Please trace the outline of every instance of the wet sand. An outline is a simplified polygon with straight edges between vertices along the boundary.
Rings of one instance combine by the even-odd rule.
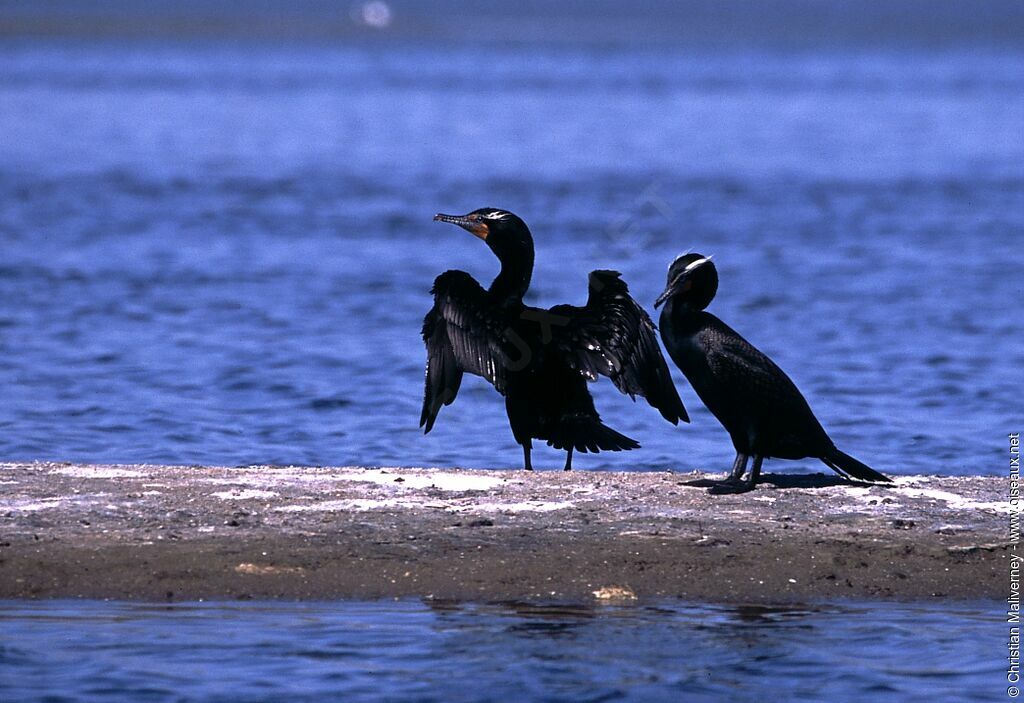
[[[848,485],[827,474],[770,474],[755,493],[715,497],[693,483],[708,478],[703,474],[480,471],[441,469],[398,469],[259,467],[233,468],[0,463],[0,598],[110,598],[160,601],[207,599],[314,599],[408,597],[485,600],[572,600],[678,598],[717,602],[787,602],[837,598],[932,599],[1006,598],[1010,555],[1007,481],[989,477],[903,477],[891,488]]]

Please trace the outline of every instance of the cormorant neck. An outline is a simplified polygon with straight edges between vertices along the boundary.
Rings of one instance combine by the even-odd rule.
[[[674,296],[665,303],[662,314],[672,320],[675,327],[680,329],[684,329],[690,324],[695,324],[701,317],[701,315],[704,311],[704,306],[697,307],[692,301],[683,296]]]
[[[717,280],[711,285],[701,285],[692,287],[689,291],[675,296],[671,299],[678,314],[696,314],[702,312],[711,304],[717,290]]]
[[[530,285],[534,260],[534,253],[532,244],[495,252],[501,262],[501,270],[490,286],[489,291],[501,305],[521,304],[523,298]]]

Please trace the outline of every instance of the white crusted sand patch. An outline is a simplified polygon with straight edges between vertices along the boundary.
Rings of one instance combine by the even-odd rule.
[[[0,513],[9,511],[26,512],[32,512],[63,507],[70,500],[61,498],[33,499],[14,499],[6,501],[0,501]]]
[[[1008,501],[979,502],[953,492],[939,489],[920,489],[900,484],[915,483],[919,482],[915,476],[913,481],[896,479],[897,485],[891,488],[886,487],[882,493],[874,492],[873,488],[861,487],[839,487],[844,493],[862,503],[880,504],[887,498],[898,496],[909,498],[924,498],[945,503],[949,509],[959,511],[982,510],[990,512],[1007,514],[1013,511]],[[889,508],[902,508],[901,504],[897,502],[884,503]]]
[[[213,493],[212,496],[223,500],[240,500],[263,499],[275,498],[278,494],[272,491],[252,489],[237,489],[239,490],[226,491]]]
[[[949,507],[956,510],[984,510],[1008,514],[1013,511],[1008,501],[988,502],[979,502],[951,492],[937,489],[921,489],[901,487],[894,489],[899,493],[911,497],[919,497],[946,502]]]
[[[930,478],[926,476],[896,476],[892,478],[892,482],[898,486],[919,484],[926,481]]]
[[[502,485],[506,482],[501,478],[451,472],[433,472],[426,474],[396,474],[382,471],[369,470],[338,475],[337,480],[365,482],[408,489],[432,488],[447,492],[487,491]]]
[[[454,507],[454,512],[550,512],[574,507],[575,503],[570,501],[522,501],[524,502],[506,503],[489,502],[485,503],[478,503]]]
[[[275,508],[281,512],[298,512],[319,511],[330,512],[365,511],[387,509],[418,510],[425,509],[443,510],[454,513],[473,512],[549,512],[574,507],[574,502],[538,501],[467,503],[411,497],[406,498],[391,497],[379,499],[350,499],[321,501],[313,503],[288,505]]]
[[[130,478],[139,478],[147,475],[143,472],[116,467],[102,466],[73,466],[69,467],[61,467],[53,469],[51,473],[78,478],[101,479]]]
[[[407,508],[423,506],[398,499],[383,499],[379,500],[369,499],[350,499],[346,500],[338,500],[322,501],[314,503],[280,506],[275,509],[279,512],[307,512],[314,511],[333,512],[366,511],[398,507]]]
[[[391,471],[378,469],[355,470],[325,473],[314,470],[283,470],[257,471],[250,469],[232,470],[232,475],[219,477],[203,477],[202,482],[224,485],[239,485],[257,488],[278,487],[291,484],[316,484],[321,485],[356,482],[373,484],[398,490],[434,489],[447,492],[487,491],[508,483],[503,478],[450,471],[432,471],[428,473]]]

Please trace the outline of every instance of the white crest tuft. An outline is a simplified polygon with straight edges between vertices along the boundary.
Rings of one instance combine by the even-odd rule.
[[[685,267],[684,272],[689,272],[706,263],[710,262],[712,258],[710,255],[705,257],[698,259],[692,262]]]
[[[482,215],[485,219],[496,220],[503,220],[509,217],[511,213],[501,210],[493,210],[488,212],[482,213]]]
[[[680,259],[689,254],[693,251],[692,248],[691,248],[677,255],[673,261],[673,264]]]

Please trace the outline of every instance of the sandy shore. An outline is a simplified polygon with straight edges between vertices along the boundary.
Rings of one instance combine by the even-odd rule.
[[[697,474],[548,472],[262,467],[240,468],[29,464],[0,464],[0,598],[84,597],[159,600],[259,598],[322,599],[409,596],[474,600],[642,598],[674,597],[723,602],[780,602],[829,598],[1006,598],[1010,553],[1005,480],[981,477],[905,477],[892,488],[850,486],[826,475],[767,475],[767,483],[752,494],[716,497],[689,483],[706,477]]]

